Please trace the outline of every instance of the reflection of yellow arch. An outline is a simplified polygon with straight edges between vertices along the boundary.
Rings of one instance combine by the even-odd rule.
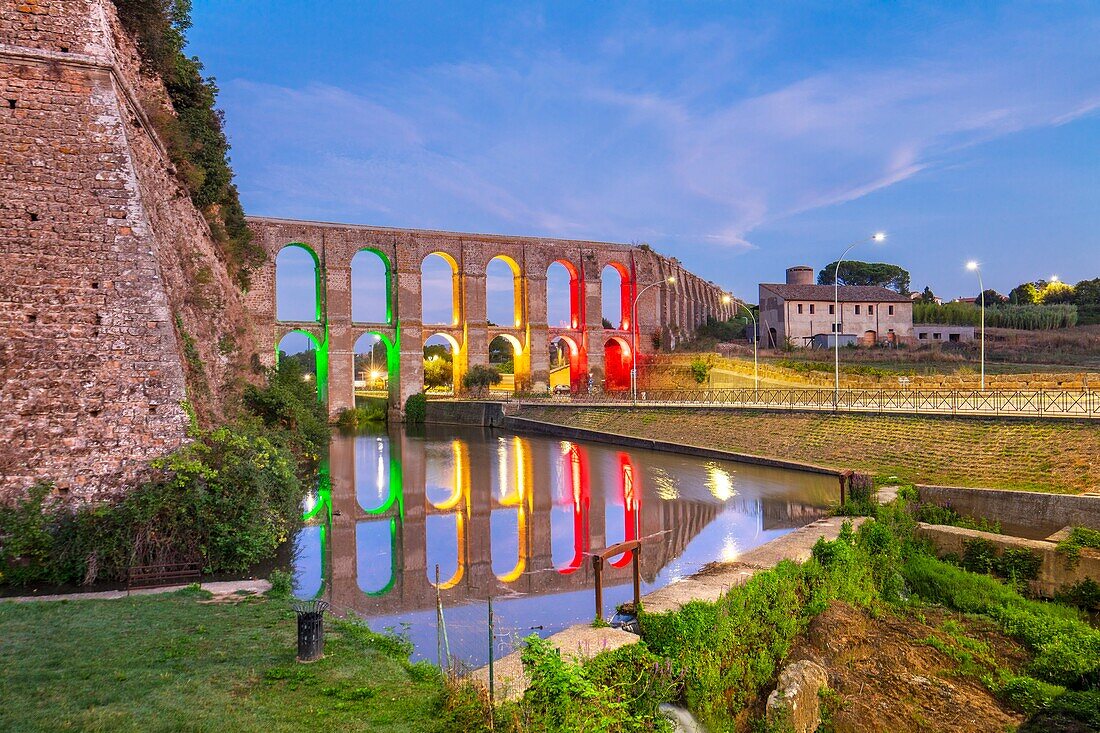
[[[458,585],[463,578],[466,561],[466,529],[465,518],[462,513],[455,513],[458,560],[456,569],[452,576],[445,581],[441,580],[438,587],[443,590],[450,589]]]
[[[451,493],[443,502],[439,503],[430,502],[432,507],[440,511],[449,511],[455,508],[465,498],[465,512],[469,512],[470,480],[469,459],[468,448],[464,442],[459,440],[452,440],[453,470]]]
[[[533,469],[530,445],[528,441],[517,436],[512,439],[513,452],[515,456],[514,467],[515,492],[507,493],[502,490],[498,501],[502,506],[515,507],[517,511],[518,553],[516,564],[510,571],[497,577],[504,583],[512,583],[524,573],[529,552],[527,532],[527,518],[533,507]],[[506,475],[506,452],[501,452],[501,476]]]

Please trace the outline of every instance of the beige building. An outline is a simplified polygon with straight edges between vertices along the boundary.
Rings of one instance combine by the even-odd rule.
[[[834,285],[814,285],[814,270],[807,266],[796,266],[786,270],[786,283],[760,283],[759,295],[761,342],[770,349],[781,346],[788,340],[795,346],[832,346],[837,315],[834,310]],[[839,291],[840,345],[911,342],[913,334],[913,306],[909,297],[883,287],[873,286],[840,286]]]

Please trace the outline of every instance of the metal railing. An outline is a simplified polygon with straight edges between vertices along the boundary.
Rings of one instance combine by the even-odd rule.
[[[682,389],[648,389],[638,391],[637,403],[649,405],[735,406],[774,409],[859,412],[894,412],[922,414],[1100,418],[1100,391],[1088,389],[1073,390],[1033,389],[1003,390],[956,389],[842,389],[837,396],[832,388],[748,388]],[[571,402],[625,404],[633,403],[629,391],[571,395]]]

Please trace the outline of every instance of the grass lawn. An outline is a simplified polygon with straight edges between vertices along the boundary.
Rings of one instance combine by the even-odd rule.
[[[234,603],[204,603],[210,594],[186,589],[178,593],[124,599],[0,604],[0,730],[7,731],[349,731],[437,731],[441,681],[433,667],[407,664],[407,649],[400,640],[369,632],[366,627],[326,620],[326,657],[309,665],[295,663],[296,623],[288,601],[253,596]]]
[[[828,467],[859,469],[878,474],[892,474],[915,483],[1073,493],[1100,489],[1100,430],[1096,425],[1079,421],[974,419],[879,415],[763,412],[699,408],[685,409],[647,409],[583,408],[541,406],[523,408],[520,416],[561,424],[647,438],[669,440],[768,457],[806,462]]]

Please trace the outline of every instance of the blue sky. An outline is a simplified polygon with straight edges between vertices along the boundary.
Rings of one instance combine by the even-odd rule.
[[[929,284],[947,298],[977,290],[964,260],[980,259],[988,286],[1005,291],[1024,280],[1057,274],[1069,282],[1100,276],[1100,9],[1097,3],[775,3],[691,2],[401,3],[195,0],[190,49],[218,79],[241,197],[248,213],[396,226],[647,242],[707,278],[754,300],[756,282],[781,280],[786,266],[805,263],[820,268],[853,241],[883,228],[891,235],[881,250],[863,245],[852,256],[899,263],[911,271],[915,290]]]

